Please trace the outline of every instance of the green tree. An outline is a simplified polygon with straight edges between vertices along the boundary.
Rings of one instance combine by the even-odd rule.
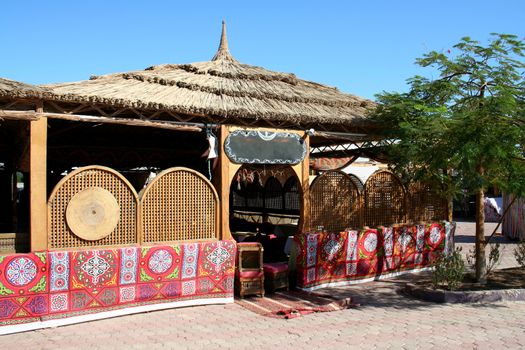
[[[486,281],[486,268],[483,199],[485,189],[492,184],[507,192],[525,196],[525,99],[524,62],[525,44],[514,35],[492,34],[487,46],[466,37],[446,52],[431,51],[415,62],[422,67],[429,67],[436,78],[416,76],[408,80],[411,89],[405,93],[383,93],[377,96],[379,105],[371,117],[377,124],[377,129],[384,137],[395,141],[388,150],[398,172],[409,179],[432,181],[440,186],[443,194],[450,196],[464,190],[476,196],[476,279],[481,282]]]

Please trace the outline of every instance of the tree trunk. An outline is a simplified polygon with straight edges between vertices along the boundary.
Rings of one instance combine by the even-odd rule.
[[[483,188],[480,188],[476,194],[476,262],[475,266],[476,270],[476,281],[479,283],[486,283],[486,264],[485,249],[486,245],[484,233],[484,222],[485,218],[484,211],[484,193]]]
[[[453,220],[453,197],[452,195],[448,195],[447,200],[447,221],[452,222]],[[452,172],[451,168],[447,168],[449,169],[446,169],[446,174],[449,178],[448,182],[449,181],[450,181],[452,177]]]
[[[447,199],[447,221],[452,222],[453,220],[453,201],[452,196],[449,196]]]
[[[486,243],[484,233],[484,222],[485,218],[484,211],[484,189],[482,184],[478,189],[476,195],[476,267],[476,281],[482,284],[486,284],[486,277],[487,273],[485,251]],[[479,96],[480,98],[479,106],[480,110],[483,108],[484,100],[484,95],[486,87],[486,83],[482,78]],[[483,178],[484,174],[483,157],[480,158],[477,168],[478,175]]]

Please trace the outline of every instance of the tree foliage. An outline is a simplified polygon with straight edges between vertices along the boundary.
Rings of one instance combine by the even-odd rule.
[[[428,68],[439,75],[435,78],[416,76],[408,80],[410,88],[406,93],[383,93],[377,96],[379,105],[372,117],[383,136],[396,142],[387,150],[396,165],[396,170],[406,178],[430,180],[444,185],[444,192],[449,195],[456,194],[461,190],[471,194],[480,193],[490,185],[496,186],[506,192],[525,196],[525,95],[524,64],[525,44],[514,35],[493,34],[487,45],[466,37],[447,52],[429,52],[415,62],[419,65]]]
[[[464,37],[452,50],[457,55],[432,51],[416,61],[421,66],[434,68],[440,75],[435,79],[418,76],[409,79],[410,90],[406,93],[382,93],[378,97],[379,106],[372,116],[384,136],[397,141],[388,151],[398,166],[398,171],[411,178],[421,178],[445,181],[448,190],[467,189],[472,193],[481,187],[496,185],[503,190],[525,196],[525,98],[524,61],[525,45],[513,35],[493,34],[493,38],[487,46],[481,46],[479,42]],[[443,169],[454,169],[453,176],[443,173]],[[484,169],[484,174],[480,174],[478,170],[480,163]]]

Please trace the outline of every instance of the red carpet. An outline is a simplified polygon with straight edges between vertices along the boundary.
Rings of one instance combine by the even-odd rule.
[[[352,303],[351,298],[347,298],[339,299],[326,294],[307,292],[296,290],[290,291],[279,291],[273,294],[268,294],[263,298],[255,296],[240,298],[236,298],[234,302],[251,311],[264,316],[289,319],[313,313],[337,311],[357,306],[356,304]]]

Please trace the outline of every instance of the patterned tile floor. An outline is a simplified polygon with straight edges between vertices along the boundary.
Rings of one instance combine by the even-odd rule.
[[[5,336],[0,337],[1,349],[120,349],[124,348],[171,349],[344,349],[352,348],[391,349],[445,348],[450,349],[525,349],[525,302],[460,305],[438,305],[407,298],[396,293],[395,289],[405,280],[418,277],[414,275],[396,280],[384,281],[333,289],[334,293],[354,296],[360,307],[337,312],[316,314],[289,320],[283,320],[259,316],[235,304],[206,306],[167,310],[127,316],[87,323]],[[473,246],[474,223],[459,223],[457,235],[458,244],[464,247],[464,252]],[[512,254],[513,244],[497,238],[502,242],[504,257],[501,267],[514,266],[515,262]],[[493,228],[493,224],[487,224],[487,231]]]

